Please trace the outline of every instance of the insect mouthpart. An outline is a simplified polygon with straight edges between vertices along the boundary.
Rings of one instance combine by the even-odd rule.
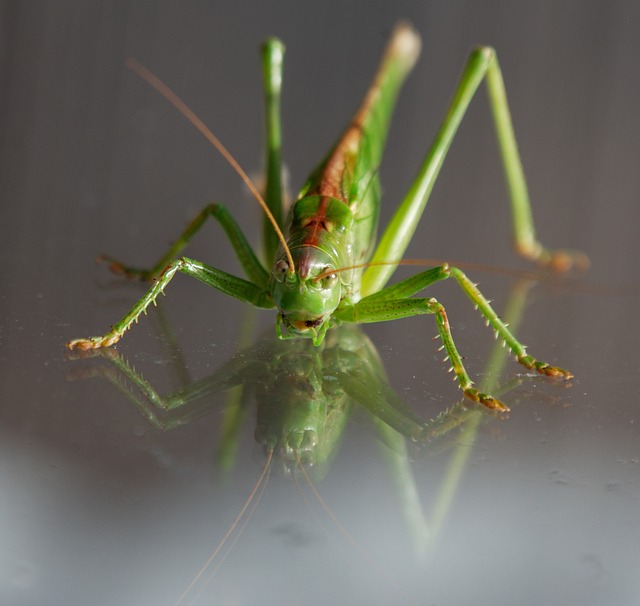
[[[321,344],[327,331],[331,327],[331,322],[327,320],[327,315],[319,316],[315,318],[300,319],[294,318],[287,314],[281,313],[278,317],[278,321],[276,326],[277,334],[280,339],[307,338],[311,338],[316,346]]]
[[[321,317],[314,320],[308,320],[304,321],[304,324],[306,328],[316,327],[323,323],[323,317]]]
[[[293,319],[283,314],[283,319],[289,328],[300,333],[306,333],[310,331],[316,332],[312,330],[320,326],[324,323],[324,316],[320,316],[314,319],[310,319],[302,320]]]

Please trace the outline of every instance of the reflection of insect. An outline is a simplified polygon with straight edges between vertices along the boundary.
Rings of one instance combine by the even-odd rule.
[[[125,395],[151,424],[166,431],[187,424],[201,416],[214,413],[220,433],[216,457],[221,469],[232,470],[241,441],[244,422],[256,404],[255,439],[264,447],[265,459],[262,469],[248,496],[204,563],[174,604],[194,604],[212,581],[256,510],[275,463],[280,462],[285,475],[296,482],[303,495],[305,483],[314,498],[307,505],[318,504],[348,542],[359,553],[368,568],[373,567],[386,586],[393,586],[395,579],[387,578],[376,557],[348,531],[314,485],[329,473],[349,424],[368,427],[379,443],[379,458],[372,463],[373,468],[388,467],[406,530],[416,556],[424,556],[436,546],[438,536],[468,462],[480,424],[494,416],[491,411],[461,401],[426,421],[390,385],[382,359],[364,332],[356,325],[341,325],[330,331],[317,348],[308,338],[282,342],[270,335],[239,351],[208,376],[193,382],[186,380],[181,387],[165,395],[127,363],[126,359],[111,347],[70,355],[74,358],[101,357],[111,362],[78,370],[76,377],[105,377]],[[421,499],[411,460],[419,459],[422,463],[445,450],[451,452],[446,474],[428,490],[434,498],[429,508]],[[499,395],[521,384],[522,377],[503,385],[498,382],[508,353],[496,342],[485,370],[482,388]],[[518,326],[530,284],[520,283],[510,293],[504,317],[512,326]],[[179,377],[187,375],[178,358],[171,364]],[[169,325],[164,327],[168,343],[173,342]],[[390,487],[379,485],[384,494]],[[233,567],[225,573],[233,576]],[[221,587],[215,589],[218,600]],[[230,390],[227,398],[220,396]]]
[[[161,394],[116,351],[109,348],[93,352],[82,352],[79,356],[102,356],[112,364],[92,366],[78,376],[103,376],[115,385],[154,426],[167,430],[186,424],[203,414],[219,413],[221,436],[217,462],[226,469],[231,469],[241,438],[242,421],[251,413],[254,399],[256,404],[255,440],[264,447],[265,461],[258,478],[245,502],[205,563],[174,604],[181,604],[189,594],[194,604],[225,559],[257,506],[277,457],[286,476],[307,486],[319,504],[347,541],[375,568],[376,563],[345,528],[319,493],[315,486],[329,471],[339,448],[350,418],[369,427],[380,443],[380,459],[374,464],[386,463],[395,487],[410,539],[417,554],[423,555],[432,546],[442,518],[427,516],[419,497],[408,453],[425,456],[435,448],[448,448],[444,438],[451,435],[460,440],[466,453],[480,421],[493,415],[489,410],[459,403],[428,421],[422,420],[389,384],[384,366],[374,345],[357,325],[342,325],[330,331],[318,347],[306,339],[285,342],[268,335],[256,344],[238,352],[208,377],[188,384],[166,395]],[[456,455],[436,499],[440,504],[450,503],[466,459]],[[499,368],[492,368],[488,374],[497,377]],[[235,389],[226,399],[219,393]],[[496,345],[495,349],[504,358],[504,350]]]
[[[299,473],[300,465],[313,470],[314,479],[318,480],[325,475],[336,452],[353,402],[368,411],[376,424],[418,443],[429,441],[442,433],[440,418],[427,423],[416,415],[389,385],[383,364],[374,345],[356,325],[342,325],[329,333],[318,348],[308,340],[284,342],[270,336],[239,352],[207,378],[187,385],[168,395],[161,395],[116,352],[108,349],[101,352],[119,372],[114,373],[114,367],[97,367],[97,371],[111,381],[131,400],[150,423],[165,430],[190,422],[201,414],[210,412],[216,402],[221,402],[214,396],[238,386],[242,387],[239,417],[244,417],[253,397],[257,403],[255,438],[269,456],[274,452],[282,461],[285,474],[294,476]],[[462,409],[456,413],[454,425],[462,422],[466,415]],[[222,441],[234,443],[237,437],[229,435]]]
[[[248,185],[265,210],[265,255],[273,264],[271,275],[265,270],[234,220],[221,204],[206,207],[150,271],[134,269],[110,259],[112,270],[155,281],[153,287],[106,335],[70,341],[68,347],[86,349],[114,345],[180,270],[227,294],[261,308],[278,308],[277,331],[279,338],[309,337],[318,346],[329,328],[340,323],[371,323],[422,314],[434,314],[444,350],[465,396],[492,408],[504,409],[502,402],[474,388],[455,347],[444,307],[433,298],[417,298],[413,296],[436,281],[453,277],[522,365],[546,375],[568,378],[570,373],[533,358],[499,318],[485,298],[460,269],[445,264],[422,272],[391,286],[386,286],[416,227],[452,139],[476,89],[485,76],[511,197],[515,241],[518,252],[540,264],[563,270],[587,262],[583,254],[545,249],[535,237],[526,186],[509,115],[503,81],[495,54],[492,48],[480,47],[471,53],[444,121],[418,175],[374,251],[374,242],[379,212],[380,189],[377,172],[395,99],[402,82],[418,58],[420,39],[408,24],[396,26],[374,81],[363,102],[340,139],[304,185],[288,216],[286,239],[283,234],[279,107],[283,45],[277,40],[269,40],[264,47],[268,131],[266,203],[228,152],[193,113],[161,82],[136,61],[129,65],[166,97],[219,149]],[[227,234],[249,280],[244,280],[192,259],[176,257],[210,214],[217,219]]]

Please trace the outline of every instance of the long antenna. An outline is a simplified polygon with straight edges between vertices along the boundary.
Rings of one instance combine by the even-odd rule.
[[[289,274],[294,273],[295,269],[293,259],[283,234],[278,224],[259,191],[237,161],[221,142],[195,113],[189,107],[186,103],[152,72],[145,66],[135,59],[129,57],[125,62],[126,66],[144,80],[158,92],[178,110],[218,151],[231,166],[243,181],[262,208],[271,223],[283,247],[289,266]]]
[[[637,294],[637,288],[623,284],[603,284],[587,282],[562,276],[556,277],[558,274],[535,268],[531,269],[512,268],[487,264],[439,258],[424,258],[420,259],[402,259],[394,261],[376,261],[356,264],[344,267],[327,269],[315,276],[314,281],[319,281],[333,274],[375,266],[405,266],[432,267],[447,265],[464,270],[477,271],[551,283],[553,286],[572,290],[582,293],[606,296],[625,296]]]

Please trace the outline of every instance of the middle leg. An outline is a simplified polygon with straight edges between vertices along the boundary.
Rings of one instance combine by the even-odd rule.
[[[208,218],[212,217],[218,221],[225,232],[247,277],[254,283],[263,287],[267,286],[269,279],[269,275],[258,259],[240,228],[224,205],[215,203],[207,205],[188,225],[179,237],[150,269],[142,269],[126,265],[109,256],[101,256],[100,260],[109,263],[109,269],[115,273],[123,274],[130,278],[138,278],[143,281],[150,281],[160,275],[170,262],[179,257],[181,252],[204,224]]]

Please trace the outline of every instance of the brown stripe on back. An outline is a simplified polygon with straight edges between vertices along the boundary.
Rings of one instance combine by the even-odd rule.
[[[326,222],[326,210],[330,199],[327,196],[323,195],[319,206],[315,214],[306,221],[302,226],[305,232],[305,236],[302,242],[302,246],[318,246],[322,231],[327,231]]]
[[[362,135],[360,124],[354,121],[347,129],[329,157],[326,162],[316,184],[306,195],[327,196],[348,204],[347,193],[343,190],[344,177],[345,173],[356,157]]]

